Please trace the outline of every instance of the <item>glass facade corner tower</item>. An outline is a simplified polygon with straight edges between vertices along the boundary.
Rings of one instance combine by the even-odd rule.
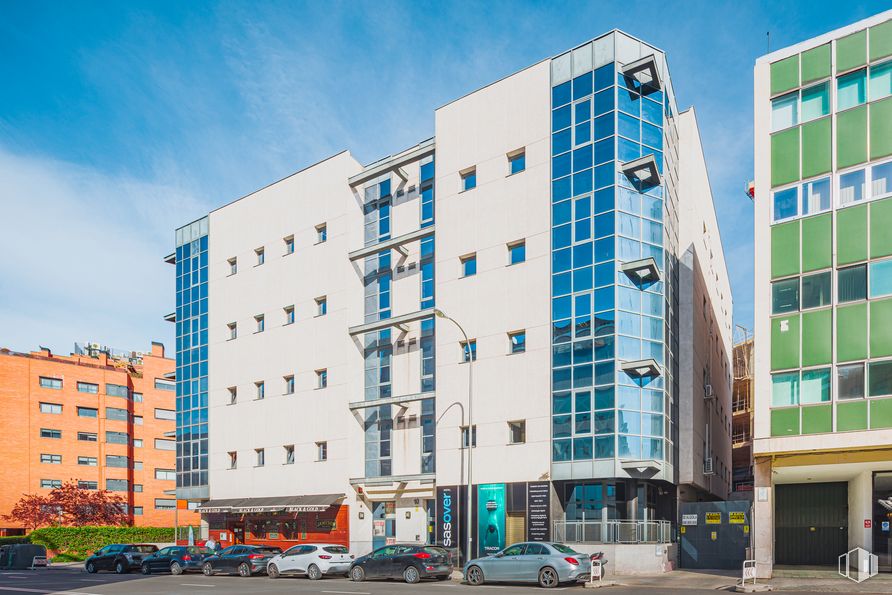
[[[552,312],[552,478],[568,481],[568,512],[580,505],[577,496],[597,484],[599,493],[627,492],[636,479],[674,481],[674,420],[676,363],[674,353],[677,274],[675,270],[675,171],[673,117],[675,109],[663,53],[619,32],[613,32],[552,60],[551,86]],[[649,79],[628,71],[628,64],[650,61],[656,77]],[[650,176],[626,166],[641,163],[651,168]],[[612,482],[605,486],[589,480],[603,479]],[[623,509],[617,517],[630,518]]]

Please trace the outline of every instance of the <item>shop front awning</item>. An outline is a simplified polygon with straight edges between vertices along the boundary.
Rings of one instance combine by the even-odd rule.
[[[202,513],[233,513],[237,514],[283,512],[289,513],[312,512],[322,512],[334,505],[340,504],[345,497],[344,493],[316,495],[223,499],[211,499],[201,505],[197,510]]]

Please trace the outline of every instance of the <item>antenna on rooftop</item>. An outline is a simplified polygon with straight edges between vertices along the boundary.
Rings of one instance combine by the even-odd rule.
[[[766,31],[767,45],[767,53],[770,53],[770,31],[768,31],[767,33]]]

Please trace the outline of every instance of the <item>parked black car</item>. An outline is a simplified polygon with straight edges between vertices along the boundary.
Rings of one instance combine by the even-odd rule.
[[[141,569],[142,573],[146,575],[156,572],[169,572],[174,575],[179,575],[189,571],[201,572],[203,561],[208,557],[212,556],[213,552],[206,548],[195,546],[170,546],[162,549],[153,554],[143,558]]]
[[[356,581],[377,578],[388,578],[401,579],[408,583],[417,583],[423,578],[435,578],[439,580],[446,580],[450,578],[453,568],[450,553],[442,547],[410,544],[396,544],[383,547],[357,559],[351,565],[349,573],[351,580]]]
[[[265,573],[269,560],[282,552],[281,548],[273,546],[259,545],[233,545],[205,559],[202,564],[202,571],[207,577],[219,572],[228,574],[237,573],[241,576],[246,577],[258,573]]]
[[[158,547],[150,544],[113,544],[102,547],[85,561],[85,568],[88,573],[94,573],[100,570],[113,570],[119,574],[124,574],[132,570],[141,568],[143,558],[158,551]]]

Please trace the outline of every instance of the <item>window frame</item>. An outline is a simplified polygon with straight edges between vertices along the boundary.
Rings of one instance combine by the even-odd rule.
[[[512,355],[524,353],[526,352],[526,329],[520,329],[508,333],[509,347],[508,355]],[[522,337],[521,342],[515,342],[515,337]]]
[[[459,172],[460,178],[460,193],[469,192],[477,187],[477,176],[476,165],[465,169]]]
[[[64,404],[45,402],[39,402],[39,412],[43,414],[61,415],[63,412]],[[43,409],[47,405],[47,410]]]
[[[283,238],[284,248],[284,252],[283,256],[287,256],[293,254],[295,250],[294,239],[294,235],[290,235]]]
[[[255,267],[265,264],[265,247],[262,246],[254,250],[256,258]]]
[[[477,253],[473,252],[459,257],[461,269],[461,273],[460,278],[467,278],[476,276],[477,272]],[[468,268],[469,263],[473,267],[473,271],[469,273]]]
[[[283,307],[283,311],[285,315],[285,321],[283,326],[287,326],[295,323],[295,309],[294,305],[293,305]]]
[[[255,456],[255,467],[265,467],[265,448],[254,448]]]
[[[229,272],[226,276],[232,276],[237,274],[238,267],[237,262],[237,257],[232,257],[226,260],[229,266]]]
[[[525,147],[518,149],[511,152],[506,155],[508,164],[508,172],[507,176],[509,177],[526,171],[526,160]],[[522,163],[520,169],[515,170],[513,165],[518,162]]]
[[[318,441],[315,443],[316,447],[316,462],[324,462],[328,460],[328,448],[327,441]]]
[[[292,443],[292,445],[283,445],[284,455],[284,465],[291,465],[295,463],[295,447]]]
[[[508,444],[511,445],[526,444],[526,420],[510,420],[507,422],[509,434]],[[519,440],[515,440],[515,428],[519,428],[521,439]]]
[[[507,244],[508,258],[507,266],[513,266],[525,263],[526,261],[526,245],[525,238],[518,240]],[[516,250],[522,250],[522,255],[520,260],[514,260],[514,255]]]
[[[284,385],[284,395],[290,395],[295,393],[295,379],[294,375],[287,375],[283,377]]]
[[[254,316],[255,324],[255,334],[264,332],[265,328],[265,314],[258,314]]]
[[[316,239],[315,245],[323,244],[327,242],[327,222],[325,222],[315,225]]]

